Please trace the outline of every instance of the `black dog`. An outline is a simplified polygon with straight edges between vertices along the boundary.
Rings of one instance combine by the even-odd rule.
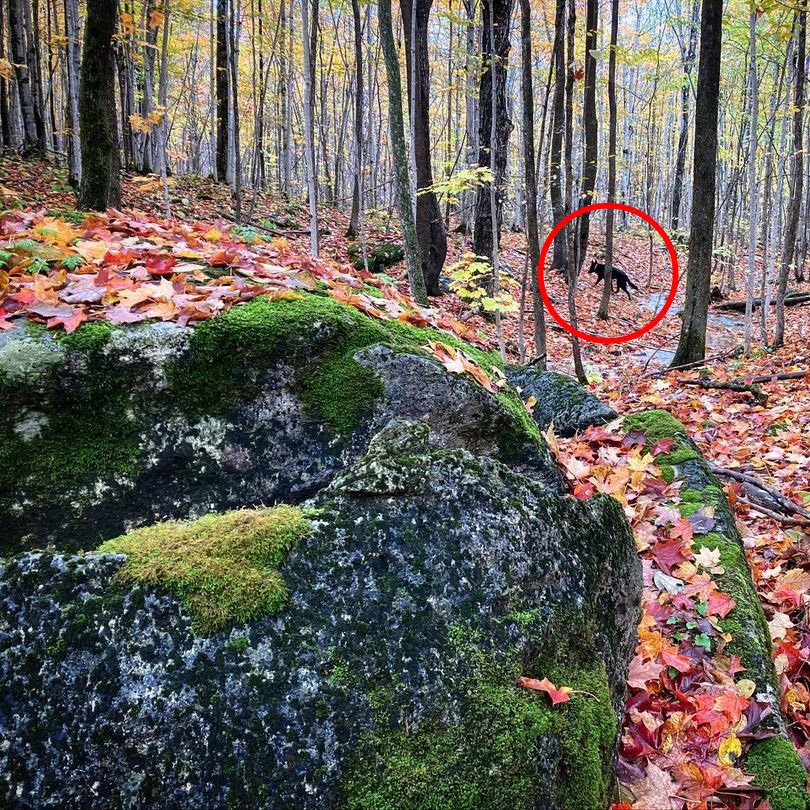
[[[640,289],[629,279],[628,275],[617,266],[612,266],[611,281],[615,283],[614,293],[618,293],[619,290],[623,290],[627,295],[629,300],[631,300],[630,293],[628,287],[636,291]],[[604,280],[605,272],[605,264],[592,260],[590,268],[588,272],[597,276],[596,284]]]

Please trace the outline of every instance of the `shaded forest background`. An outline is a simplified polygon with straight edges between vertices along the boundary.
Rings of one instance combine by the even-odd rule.
[[[330,207],[350,212],[349,235],[363,242],[366,228],[395,211],[401,225],[411,290],[418,301],[439,293],[449,231],[462,231],[469,239],[468,275],[478,275],[485,304],[497,321],[506,309],[499,295],[499,242],[505,228],[527,234],[527,264],[535,267],[541,238],[562,216],[584,203],[612,199],[647,211],[667,228],[676,242],[687,244],[691,224],[706,247],[688,268],[700,289],[687,294],[687,320],[690,293],[706,316],[710,276],[726,293],[748,288],[746,343],[751,346],[752,300],[762,296],[760,337],[780,343],[784,332],[783,300],[789,280],[802,281],[808,246],[809,161],[802,161],[807,14],[803,3],[705,3],[694,0],[555,0],[435,0],[404,0],[398,5],[328,0],[241,0],[136,2],[132,0],[4,0],[0,5],[0,136],[4,148],[66,164],[84,208],[119,204],[118,171],[156,177],[164,189],[165,215],[172,215],[171,186],[177,175],[204,175],[231,186],[233,210],[222,213],[240,222],[253,222],[258,193],[270,192],[308,210],[311,253],[317,256],[320,229]],[[554,264],[575,277],[588,252],[589,224],[585,219],[555,246]],[[718,87],[707,81],[702,109],[697,81],[704,48],[720,67]],[[620,211],[613,221],[596,220],[597,231],[644,231],[633,217]],[[543,360],[543,319],[534,284],[536,354]],[[705,353],[705,340],[678,352],[680,361],[695,359]],[[777,299],[776,332],[768,335],[769,297]],[[717,146],[700,142],[716,119]],[[716,177],[708,178],[705,157],[716,160]]]

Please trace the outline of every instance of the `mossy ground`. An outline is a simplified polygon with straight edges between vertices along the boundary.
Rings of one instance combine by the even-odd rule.
[[[277,613],[285,604],[287,593],[282,576],[277,570],[289,552],[310,530],[310,523],[300,508],[279,506],[271,509],[241,510],[206,517],[190,522],[167,522],[136,530],[100,545],[99,553],[124,553],[128,558],[117,575],[120,582],[164,587],[177,596],[192,617],[195,630],[203,634],[214,633],[234,623],[241,623]]]
[[[779,693],[773,668],[770,636],[764,614],[751,578],[743,547],[734,528],[734,519],[719,484],[694,446],[688,439],[684,426],[665,411],[649,411],[627,417],[624,421],[625,430],[644,430],[649,446],[664,438],[673,438],[677,442],[669,453],[656,455],[656,461],[669,481],[676,478],[678,465],[695,465],[700,479],[707,483],[698,487],[690,485],[682,489],[679,510],[686,517],[710,505],[718,518],[718,529],[728,525],[729,531],[717,531],[695,536],[693,545],[697,552],[702,547],[720,551],[720,564],[725,573],[713,575],[719,590],[735,598],[735,608],[720,623],[720,629],[732,637],[724,650],[727,654],[740,656],[748,677],[755,680],[759,689],[770,689],[774,695]],[[755,776],[755,783],[762,788],[774,810],[805,810],[810,804],[810,797],[807,792],[805,771],[791,742],[782,736],[752,741],[746,756],[745,768]]]

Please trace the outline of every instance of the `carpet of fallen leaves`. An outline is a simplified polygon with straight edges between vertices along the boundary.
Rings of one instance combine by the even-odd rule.
[[[86,217],[75,215],[72,195],[58,172],[11,160],[0,169],[0,202],[9,207],[0,216],[0,329],[28,320],[70,331],[89,319],[128,323],[152,319],[191,324],[259,295],[291,296],[316,288],[374,317],[432,326],[490,350],[496,346],[493,324],[466,311],[464,303],[450,292],[434,300],[432,309],[419,308],[408,298],[401,265],[375,277],[346,265],[345,215],[330,211],[321,260],[307,257],[307,239],[293,206],[259,195],[253,205],[261,227],[237,227],[222,214],[231,206],[226,190],[208,181],[179,178],[172,189],[173,213],[182,217],[193,211],[196,221],[162,220],[162,189],[147,179],[125,179],[124,201],[141,208]],[[716,624],[734,608],[734,601],[714,583],[720,560],[699,541],[714,525],[710,507],[684,519],[676,509],[681,500],[679,482],[667,485],[640,435],[625,435],[616,422],[567,440],[547,434],[571,485],[572,494],[582,499],[603,491],[620,500],[632,526],[644,571],[643,615],[636,654],[632,662],[618,769],[622,807],[696,810],[703,807],[764,808],[768,805],[737,764],[763,711],[737,658],[724,653],[726,641]],[[807,370],[810,306],[789,308],[786,345],[775,353],[759,348],[749,358],[721,359],[693,372],[660,372],[677,338],[680,321],[674,313],[640,341],[618,346],[582,345],[594,392],[624,414],[650,407],[665,408],[682,421],[710,461],[727,468],[753,473],[797,504],[810,505],[810,390],[808,378],[761,383],[765,396],[756,402],[745,392],[701,388],[687,383],[700,379],[726,380]],[[771,631],[783,709],[800,756],[810,768],[810,621],[810,528],[805,521],[784,522],[760,511],[745,498],[741,483],[726,485]],[[642,300],[669,285],[667,255],[655,249],[650,270],[648,241],[628,235],[617,239],[618,261],[643,288],[630,302],[618,295],[612,301],[615,333],[630,331],[652,315]],[[427,346],[450,371],[472,375],[492,391],[504,381],[490,378],[468,355],[438,340]],[[520,235],[505,233],[503,244],[503,285],[518,299],[526,265]],[[721,352],[741,342],[741,319],[711,316],[709,345]],[[549,321],[549,366],[562,371],[571,369],[568,336]],[[502,323],[508,355],[517,360],[522,343],[517,315]],[[568,700],[568,687],[525,678],[522,686],[544,692],[554,704]],[[586,281],[578,295],[586,329],[598,300]],[[564,313],[565,285],[552,275],[548,287]],[[449,261],[464,251],[463,236],[450,233]],[[384,222],[370,232],[370,238],[393,238]],[[532,356],[530,317],[524,325],[526,356]]]

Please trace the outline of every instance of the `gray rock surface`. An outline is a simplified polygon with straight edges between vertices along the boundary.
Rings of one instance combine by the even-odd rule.
[[[618,502],[600,495],[584,503],[558,493],[554,487],[462,446],[472,440],[483,453],[489,447],[480,431],[468,440],[450,413],[433,429],[425,422],[391,421],[308,505],[315,532],[295,548],[281,568],[291,598],[282,613],[205,638],[195,634],[183,605],[159,586],[123,585],[115,577],[125,559],[122,555],[27,552],[5,562],[0,580],[0,802],[9,807],[261,808],[602,807],[608,803],[627,665],[634,647],[641,583],[640,568],[630,530]],[[514,684],[520,674],[584,690],[553,710],[546,695]],[[396,360],[374,348],[361,359],[381,370]],[[501,416],[482,407],[473,424]],[[390,386],[407,384],[407,367]]]
[[[616,411],[598,399],[573,378],[554,372],[537,370],[530,367],[512,367],[507,370],[507,377],[512,385],[520,390],[525,401],[534,396],[537,402],[533,409],[533,416],[539,427],[544,430],[553,422],[556,434],[567,438],[590,426],[606,424],[617,417]]]

